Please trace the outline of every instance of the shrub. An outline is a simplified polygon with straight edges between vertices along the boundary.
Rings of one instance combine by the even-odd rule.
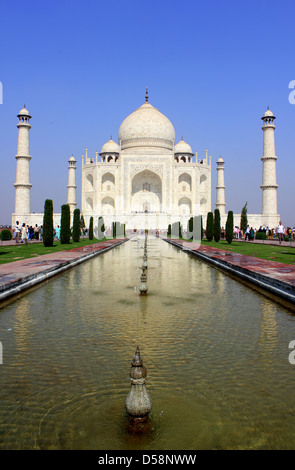
[[[43,226],[43,243],[45,247],[49,247],[53,246],[54,237],[53,230],[53,204],[52,200],[46,198],[44,207]]]
[[[226,224],[226,239],[229,244],[232,242],[233,238],[233,232],[234,226],[233,217],[233,213],[232,211],[228,211],[227,219]]]
[[[69,244],[70,242],[71,233],[70,224],[70,208],[68,204],[65,204],[61,206],[61,227],[60,238],[61,244]]]
[[[91,215],[89,223],[89,240],[93,240],[93,218]]]
[[[256,232],[256,234],[255,238],[258,240],[266,240],[267,238],[267,234],[264,232]]]
[[[215,209],[214,214],[214,240],[217,242],[219,242],[221,235],[221,222],[220,213],[219,209]]]
[[[10,230],[6,229],[3,229],[1,232],[1,233],[0,237],[2,241],[12,240],[10,239],[12,239],[12,235]]]
[[[285,236],[284,239],[284,241],[289,242],[290,241],[289,236]]]
[[[206,231],[206,237],[209,242],[211,242],[213,239],[213,226],[214,222],[213,218],[213,214],[212,212],[208,212],[207,216]]]
[[[78,208],[74,210],[73,217],[73,231],[72,236],[73,242],[79,242],[80,240],[80,211]]]

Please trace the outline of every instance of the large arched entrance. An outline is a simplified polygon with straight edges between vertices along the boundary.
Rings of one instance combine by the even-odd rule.
[[[131,198],[131,213],[153,213],[161,211],[162,199],[162,182],[160,177],[155,173],[149,170],[144,170],[133,177],[132,181]]]

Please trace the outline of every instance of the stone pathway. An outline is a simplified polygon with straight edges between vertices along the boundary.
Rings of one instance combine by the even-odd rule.
[[[42,255],[32,258],[20,260],[0,265],[0,301],[17,294],[26,289],[44,280],[96,255],[100,253],[108,250],[122,243],[128,238],[122,240],[112,239],[106,241],[68,250]]]

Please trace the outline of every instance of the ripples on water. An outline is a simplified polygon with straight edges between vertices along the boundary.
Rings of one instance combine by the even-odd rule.
[[[0,339],[3,345],[3,363],[0,367],[0,449],[208,449],[279,448],[290,449],[295,448],[294,399],[295,367],[288,363],[289,343],[295,337],[294,316],[288,311],[218,271],[158,239],[148,238],[148,297],[138,296],[143,250],[133,240],[75,268],[47,283],[0,310]],[[149,434],[141,437],[129,434],[126,430],[124,402],[130,387],[129,376],[130,365],[137,343],[148,372],[147,386],[153,402]]]

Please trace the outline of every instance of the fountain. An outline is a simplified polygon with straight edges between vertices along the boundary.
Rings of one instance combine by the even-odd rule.
[[[148,290],[147,283],[146,267],[142,266],[142,267],[141,282],[139,288],[140,294],[146,294]]]
[[[138,345],[135,354],[131,364],[130,374],[131,388],[127,396],[125,403],[127,411],[130,417],[135,420],[139,422],[147,418],[152,409],[152,401],[146,389],[145,383],[145,379],[147,375],[147,371],[143,364],[140,354]]]

